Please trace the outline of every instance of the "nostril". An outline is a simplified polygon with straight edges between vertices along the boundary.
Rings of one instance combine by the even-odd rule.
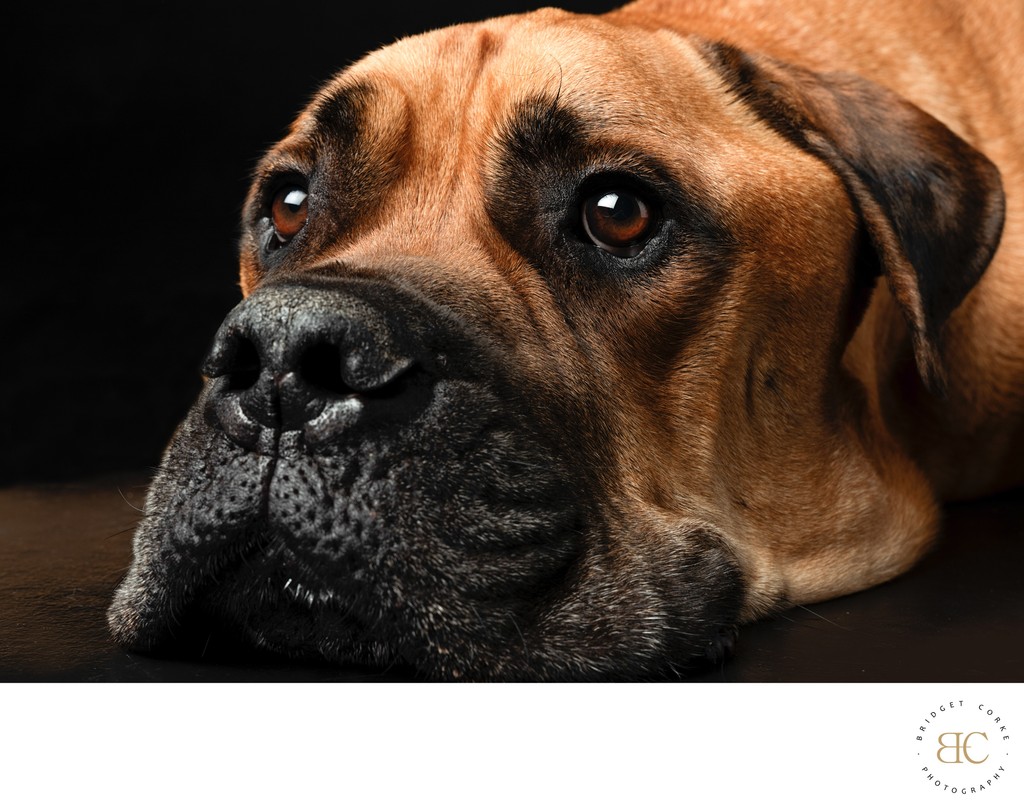
[[[344,382],[341,372],[342,358],[339,346],[328,343],[316,343],[304,352],[300,360],[298,369],[300,378],[309,386],[337,395],[345,395],[352,393],[352,389]]]
[[[228,390],[235,391],[246,391],[255,385],[259,378],[261,367],[259,353],[254,343],[248,339],[243,337],[238,339],[234,348],[233,356],[228,366]]]
[[[433,374],[420,364],[420,352],[428,350],[415,341],[416,335],[385,310],[355,297],[301,286],[276,285],[257,290],[230,313],[218,331],[202,370],[209,383],[207,420],[245,450],[261,452],[276,451],[278,437],[300,432],[298,439],[310,447],[324,448],[341,439],[356,423],[363,429],[384,429],[387,424],[407,424],[426,409],[435,391]]]

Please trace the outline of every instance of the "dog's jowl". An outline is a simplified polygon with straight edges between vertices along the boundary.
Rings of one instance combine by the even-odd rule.
[[[206,389],[168,446],[134,541],[134,561],[108,613],[116,640],[138,651],[168,648],[185,632],[213,629],[249,646],[340,663],[407,664],[427,677],[493,679],[659,677],[723,654],[738,624],[790,605],[829,598],[886,581],[914,564],[937,534],[940,501],[986,494],[1024,482],[1024,220],[1024,7],[1016,0],[752,2],[641,1],[599,18],[546,10],[438,31],[380,49],[330,81],[259,165],[245,209],[241,258],[242,302],[225,318],[205,364]]]

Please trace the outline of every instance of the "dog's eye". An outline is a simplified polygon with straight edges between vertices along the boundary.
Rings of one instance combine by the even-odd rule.
[[[307,217],[307,203],[308,193],[303,188],[293,185],[282,187],[276,194],[271,205],[271,216],[276,238],[280,244],[285,244],[298,234],[306,223]]]
[[[650,206],[640,196],[624,190],[604,190],[589,197],[583,202],[581,214],[584,230],[593,243],[607,252],[620,257],[635,257],[643,248],[654,229],[655,219]]]

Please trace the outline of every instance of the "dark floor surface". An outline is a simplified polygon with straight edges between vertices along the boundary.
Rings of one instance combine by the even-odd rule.
[[[692,679],[700,681],[751,682],[1014,682],[1024,680],[1024,492],[949,508],[942,537],[933,552],[906,576],[868,591],[789,612],[743,628],[732,660]],[[68,485],[28,486],[0,490],[0,681],[368,681],[409,679],[409,672],[330,668],[274,659],[228,661],[156,659],[116,648],[107,635],[104,615],[110,596],[129,562],[132,529],[143,497],[145,479],[128,475]]]

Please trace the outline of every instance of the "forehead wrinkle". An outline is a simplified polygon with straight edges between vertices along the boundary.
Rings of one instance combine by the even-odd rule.
[[[705,133],[704,119],[715,119],[723,115],[718,100],[720,81],[701,58],[689,38],[667,30],[650,31],[630,26],[613,26],[598,18],[549,16],[534,20],[532,15],[509,32],[501,63],[491,73],[503,86],[497,89],[507,99],[521,98],[524,93],[554,92],[595,128],[616,129],[635,137],[651,130],[665,139],[683,133]]]
[[[406,250],[427,250],[427,242],[457,230],[455,220],[473,216],[474,206],[479,208],[478,177],[480,131],[486,131],[489,114],[488,69],[503,49],[502,27],[481,24],[458,27],[419,37],[413,37],[370,55],[342,77],[349,82],[372,86],[375,91],[362,118],[361,140],[374,139],[373,130],[385,123],[375,108],[386,103],[403,106],[405,125],[402,138],[393,139],[394,158],[402,164],[402,173],[387,191],[387,215],[379,220]]]
[[[300,117],[293,126],[293,133],[300,133],[315,141],[319,141],[326,135],[337,137],[347,141],[357,137],[360,123],[359,115],[368,105],[373,91],[366,82],[350,81],[344,73],[333,79],[316,94],[309,106],[307,114]]]
[[[466,167],[472,167],[478,154],[477,140],[481,129],[487,125],[491,94],[487,77],[491,66],[502,49],[502,39],[499,33],[482,25],[470,27],[470,32],[454,28],[442,39],[434,60],[433,73],[426,79],[431,83],[415,96],[421,108],[416,118],[417,127],[411,144],[417,152],[416,164],[434,173],[437,181],[426,188],[453,190],[461,181]]]

